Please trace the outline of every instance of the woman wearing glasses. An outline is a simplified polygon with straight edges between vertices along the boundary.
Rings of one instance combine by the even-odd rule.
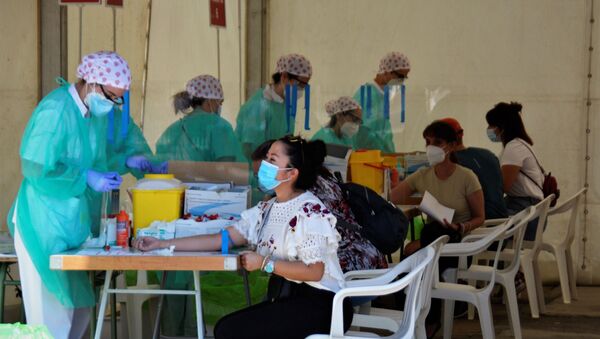
[[[156,143],[156,150],[157,156],[161,161],[174,160],[199,161],[222,161],[241,162],[246,161],[242,154],[240,146],[231,126],[221,115],[221,109],[224,99],[223,90],[219,80],[210,75],[200,75],[188,81],[185,91],[179,92],[174,96],[173,105],[176,114],[181,113],[184,117],[175,122],[165,130]]]
[[[374,134],[370,132],[369,128],[362,125],[362,111],[360,105],[352,98],[346,96],[342,96],[337,99],[329,101],[325,106],[326,113],[330,116],[330,120],[327,126],[323,127],[313,136],[312,140],[321,140],[326,143],[347,146],[356,149],[381,149],[382,145],[380,141],[374,137]]]
[[[236,134],[242,146],[245,155],[249,160],[253,151],[266,140],[278,139],[286,135],[295,133],[295,120],[294,116],[289,116],[289,127],[285,106],[285,90],[287,85],[297,86],[297,99],[301,98],[304,89],[312,76],[312,67],[310,61],[298,53],[281,56],[277,62],[275,72],[272,76],[272,82],[256,92],[240,109],[237,117]]]
[[[249,271],[261,270],[271,274],[266,301],[225,316],[215,325],[215,337],[219,339],[226,338],[304,338],[311,334],[328,332],[330,327],[332,304],[334,293],[344,286],[344,279],[336,253],[340,236],[336,230],[336,219],[320,200],[308,190],[314,186],[325,156],[325,147],[322,141],[308,142],[301,138],[288,136],[274,142],[267,153],[267,159],[262,161],[258,174],[260,184],[266,188],[275,190],[275,197],[242,213],[242,219],[227,230],[233,246],[254,245],[257,250],[243,252],[241,259],[243,267]],[[215,251],[220,250],[222,234],[191,237],[165,241],[152,238],[139,238],[134,241],[134,246],[141,250],[164,248],[174,245],[177,251]],[[346,300],[344,306],[344,329],[349,328],[352,318],[352,309],[350,301]]]

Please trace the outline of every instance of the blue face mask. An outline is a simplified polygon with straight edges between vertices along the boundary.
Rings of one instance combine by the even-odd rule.
[[[487,135],[490,140],[490,141],[495,142],[501,142],[501,140],[497,135],[494,129],[490,128],[488,128],[487,131]]]
[[[285,168],[281,169],[275,165],[263,160],[259,169],[258,174],[259,187],[268,191],[274,189],[282,183],[290,180],[291,179],[281,180],[276,179],[278,171],[291,170],[291,168]]]
[[[258,185],[258,189],[262,192],[267,195],[275,195],[275,191],[272,189],[266,189],[259,181]]]
[[[114,106],[113,102],[110,101],[100,94],[96,92],[91,92],[87,94],[84,100],[90,111],[94,116],[99,117],[104,117],[112,110]]]

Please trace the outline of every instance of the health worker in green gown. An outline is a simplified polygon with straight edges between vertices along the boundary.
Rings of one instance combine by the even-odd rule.
[[[390,122],[384,115],[384,87],[401,85],[407,79],[410,68],[410,63],[407,57],[403,54],[399,52],[390,52],[381,59],[378,72],[372,83],[367,83],[357,90],[354,95],[354,99],[362,105],[364,115],[363,120],[365,126],[369,128],[381,145],[378,149],[385,153],[395,153],[395,147],[393,141],[393,134]],[[367,147],[365,148],[375,149],[375,147]]]
[[[185,91],[179,92],[174,96],[173,105],[176,114],[183,114],[184,117],[170,125],[160,137],[156,144],[156,157],[162,161],[174,160],[197,161],[214,161],[245,162],[246,160],[230,123],[221,117],[221,109],[224,99],[223,90],[219,80],[210,75],[200,75],[188,81]]]
[[[184,117],[175,122],[166,129],[157,142],[156,147],[156,156],[160,161],[177,160],[213,162],[246,162],[239,143],[229,122],[220,116],[224,96],[222,86],[218,79],[210,75],[200,75],[188,81],[186,85],[186,90],[176,94],[173,99],[173,105],[176,114],[183,114]],[[165,296],[164,303],[164,310],[161,316],[162,334],[169,336],[197,336],[194,296]],[[194,284],[191,272],[172,272],[166,275],[165,287],[169,289],[194,289]],[[228,274],[214,272],[204,276],[203,290],[214,288],[214,284],[206,281],[212,281],[215,275],[226,275]],[[211,297],[204,294],[205,307],[211,307],[212,301]],[[232,280],[230,276],[225,276],[222,280],[222,284],[226,285],[224,280]],[[236,275],[230,272],[228,275]]]
[[[129,66],[123,58],[114,52],[103,51],[86,55],[77,69],[78,82],[74,84],[64,84],[44,97],[33,112],[23,135],[20,150],[21,168],[23,179],[15,202],[8,217],[9,229],[15,240],[26,316],[29,325],[45,325],[55,338],[82,338],[89,322],[90,308],[95,305],[95,297],[86,272],[50,270],[50,255],[78,248],[91,234],[91,215],[87,195],[92,191],[100,193],[119,188],[123,178],[116,172],[108,171],[106,144],[106,115],[118,104],[122,102],[122,97],[130,85],[131,77]]]
[[[363,113],[361,108],[357,101],[347,96],[343,96],[336,99],[329,101],[325,106],[326,113],[330,116],[330,121],[313,136],[312,140],[321,140],[328,144],[335,144],[350,147],[355,150],[360,149],[380,149],[381,143],[369,129],[362,124]]]
[[[298,53],[281,56],[277,62],[275,72],[272,76],[272,82],[256,92],[240,109],[237,117],[236,134],[240,142],[246,158],[250,159],[252,152],[260,145],[267,140],[276,139],[295,132],[295,118],[290,116],[289,127],[286,115],[285,100],[285,93],[286,85],[297,86],[297,100],[302,97],[304,88],[308,83],[312,75],[312,67],[310,61]]]

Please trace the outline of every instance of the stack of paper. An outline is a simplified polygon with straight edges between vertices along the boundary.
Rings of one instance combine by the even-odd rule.
[[[444,224],[445,219],[450,224],[452,222],[455,210],[447,207],[439,203],[436,198],[427,191],[426,191],[423,196],[419,209],[427,215],[442,224]]]

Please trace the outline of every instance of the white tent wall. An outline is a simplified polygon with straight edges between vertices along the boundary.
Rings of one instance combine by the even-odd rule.
[[[499,154],[501,146],[487,140],[485,114],[498,101],[519,101],[524,105],[523,116],[527,129],[535,143],[535,149],[545,167],[558,177],[563,199],[573,194],[584,185],[585,153],[585,103],[587,89],[590,1],[540,0],[481,1],[467,0],[452,1],[362,0],[301,1],[283,0],[269,2],[268,14],[269,28],[269,65],[273,65],[281,54],[295,52],[304,54],[311,60],[314,71],[311,83],[322,89],[320,103],[339,95],[352,95],[361,84],[374,79],[380,58],[389,51],[400,50],[410,58],[412,68],[407,83],[406,125],[401,127],[398,112],[391,115],[396,147],[399,151],[425,150],[421,131],[433,120],[449,116],[457,118],[465,130],[465,144],[488,148]],[[585,252],[582,245],[583,223],[579,225],[576,244],[580,283],[598,283],[600,264],[598,250],[600,210],[598,206],[600,184],[598,170],[594,171],[595,155],[600,156],[600,149],[592,146],[592,165],[590,169],[589,214]],[[557,238],[565,228],[552,222],[546,236]],[[552,265],[542,265],[545,276],[557,280],[556,268]],[[600,121],[593,118],[591,146],[600,140],[595,134]],[[599,89],[595,79],[592,93],[594,112]],[[600,40],[600,35],[595,28],[595,46]],[[313,106],[313,111],[323,111],[322,106]],[[585,255],[586,270],[581,269]],[[599,62],[595,54],[594,67]]]

